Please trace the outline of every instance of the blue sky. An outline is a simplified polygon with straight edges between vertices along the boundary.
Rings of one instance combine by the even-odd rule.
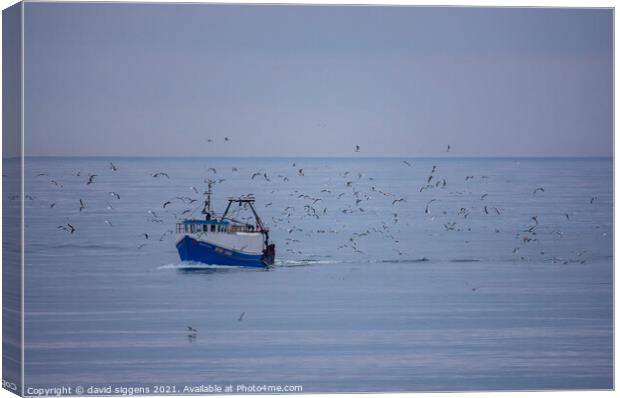
[[[612,156],[613,13],[608,9],[474,8],[207,5],[193,4],[111,4],[25,3],[26,155],[203,156],[352,156],[354,145],[360,145],[363,156],[434,156],[443,154],[448,143],[454,156]]]

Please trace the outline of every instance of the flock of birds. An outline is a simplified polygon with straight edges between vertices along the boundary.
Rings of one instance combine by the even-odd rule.
[[[379,225],[366,225],[363,230],[347,233],[344,239],[339,240],[338,250],[346,250],[365,256],[363,240],[372,235],[374,240],[383,239],[393,242],[392,251],[399,257],[407,254],[407,249],[401,248],[397,228],[408,221],[407,204],[416,201],[410,196],[400,196],[381,187],[381,181],[358,171],[346,171],[330,177],[328,183],[313,192],[303,192],[299,189],[284,191],[283,187],[294,179],[303,179],[307,172],[301,164],[293,162],[289,173],[272,174],[262,169],[249,173],[247,182],[264,184],[279,182],[269,193],[274,197],[285,192],[289,198],[279,211],[273,200],[261,205],[272,210],[268,226],[272,229],[277,229],[284,238],[275,242],[294,257],[304,253],[297,247],[314,234],[339,234],[336,218],[367,214],[369,207],[381,215]],[[472,231],[465,222],[475,213],[479,216],[502,216],[503,211],[500,205],[490,202],[489,192],[477,193],[477,205],[462,206],[452,209],[436,208],[441,202],[448,203],[447,196],[458,199],[464,195],[465,191],[449,190],[450,184],[437,165],[433,165],[423,179],[419,181],[418,194],[431,195],[424,202],[424,218],[433,221],[437,215],[442,219],[440,229],[445,233]],[[160,207],[147,210],[147,223],[170,225],[161,214],[170,215],[175,222],[198,214],[203,205],[203,190],[190,185],[187,196],[183,194],[162,200]],[[539,215],[531,214],[527,220],[523,220],[524,227],[514,237],[516,242],[511,253],[524,261],[519,250],[538,241],[538,235],[543,221]],[[168,229],[157,235],[150,228],[136,237],[138,250],[144,248],[148,242],[162,242],[174,236],[174,229]],[[81,179],[83,186],[91,188],[97,186],[103,171],[93,174],[76,171],[74,177]],[[203,182],[207,184],[223,184],[226,180],[216,168],[209,167]],[[251,223],[253,218],[245,205],[232,209],[232,218]],[[107,209],[111,211],[124,199],[120,192],[107,190]],[[564,263],[585,263],[583,256],[587,251],[581,250],[572,258],[550,257],[545,260]],[[56,228],[70,235],[79,234],[78,223],[69,219],[64,223]],[[90,209],[86,199],[78,197],[75,201],[75,218]],[[37,179],[47,178],[50,184],[61,190],[66,184],[44,172],[36,174]],[[171,176],[166,171],[154,171],[148,174],[150,178],[170,180]],[[534,186],[531,192],[532,197],[545,195],[545,186]],[[187,336],[190,341],[196,339],[199,330],[187,325]],[[122,173],[122,168],[110,161],[107,168],[109,173]],[[484,175],[478,176],[466,175],[463,183],[491,178]],[[305,223],[306,228],[300,228],[300,220],[317,222],[316,228],[309,229]],[[402,159],[402,168],[414,168],[414,161]],[[560,238],[564,235],[560,228],[554,228],[550,233]],[[597,195],[589,199],[589,205],[595,205],[599,199]],[[571,222],[571,214],[564,212],[564,222]],[[103,219],[104,223],[110,227],[116,226],[110,219]],[[241,173],[239,167],[230,167],[230,173]],[[11,194],[8,200],[20,200],[19,195]],[[29,194],[23,197],[28,201],[38,200]],[[297,180],[295,186],[304,187],[304,180]],[[49,203],[50,210],[56,208],[58,201]],[[356,153],[361,153],[361,147],[357,145],[352,149]],[[242,312],[238,319],[239,323],[243,321],[246,312]],[[545,256],[545,251],[539,251],[540,256]],[[448,144],[446,152],[452,150]],[[209,144],[215,140],[208,139]],[[495,233],[501,232],[497,227]]]
[[[399,196],[380,187],[380,181],[359,171],[344,171],[336,177],[334,173],[318,192],[303,192],[299,189],[292,190],[279,213],[274,208],[268,226],[280,230],[283,235],[284,250],[294,256],[304,253],[297,247],[314,234],[334,234],[340,232],[332,225],[334,214],[347,215],[364,215],[367,211],[366,205],[371,202],[383,201],[380,225],[368,225],[364,230],[350,233],[338,246],[338,250],[348,250],[361,255],[366,254],[360,241],[365,237],[372,235],[389,240],[393,243],[392,251],[403,257],[408,249],[399,247],[400,239],[395,228],[402,224],[400,211],[407,212],[407,202],[416,198]],[[420,183],[418,193],[438,192],[424,202],[424,217],[432,220],[441,215],[443,231],[472,231],[465,222],[475,211],[487,215],[502,216],[501,206],[489,202],[489,193],[479,193],[479,206],[465,205],[452,210],[444,209],[434,210],[441,202],[448,203],[446,195],[437,193],[446,191],[449,186],[447,178],[441,175],[438,165],[433,165]],[[203,190],[190,185],[191,195],[181,195],[169,198],[161,202],[161,207],[147,210],[147,221],[172,227],[172,222],[165,221],[161,213],[172,216],[174,221],[198,215],[203,205]],[[285,183],[291,183],[293,178],[299,178],[294,186],[303,187],[306,170],[294,161],[291,166],[292,172],[273,175],[263,169],[249,173],[249,183],[267,184],[275,180],[280,183],[270,193],[274,197],[282,193]],[[513,247],[512,253],[517,256],[523,246],[537,241],[541,223],[538,215],[532,214],[524,227],[515,237],[519,244]],[[158,236],[154,236],[153,227],[136,237],[143,240],[136,245],[141,250],[150,242],[157,241],[162,242],[174,235],[174,229],[167,229]],[[75,177],[81,178],[86,188],[97,186],[102,170],[97,173],[74,172]],[[253,223],[253,216],[245,206],[232,209],[231,217],[249,223]],[[222,184],[228,179],[220,177],[216,168],[209,167],[203,182],[207,184]],[[115,191],[108,191],[107,210],[114,210],[117,204],[122,201],[122,195]],[[80,233],[75,222],[69,219],[64,223],[56,228],[71,235]],[[37,173],[36,178],[49,178],[49,183],[62,190],[65,185],[45,172]],[[76,215],[81,214],[90,208],[85,198],[76,198]],[[316,229],[300,228],[300,219],[320,220]],[[170,180],[170,175],[164,171],[152,171],[149,178]],[[572,259],[550,257],[550,262],[586,262],[582,258]],[[108,162],[109,173],[119,173],[123,170],[113,162]],[[535,197],[545,194],[545,187],[533,187],[531,195]],[[464,181],[485,180],[488,176],[465,175]],[[412,160],[401,160],[404,168],[414,167]],[[465,191],[448,191],[451,197],[463,196]],[[104,223],[112,228],[116,225],[109,219],[103,219]],[[265,209],[276,206],[272,200],[264,204]],[[560,237],[564,234],[557,228],[551,232]],[[595,195],[588,200],[591,205],[599,200]],[[571,222],[571,215],[564,212],[565,222]],[[355,144],[353,151],[358,154],[362,148]],[[231,173],[239,173],[239,167],[231,167]],[[31,201],[36,199],[31,195],[25,195],[25,199]],[[11,195],[9,200],[17,200],[19,195]],[[53,209],[58,203],[54,201],[48,205]],[[324,222],[323,217],[329,217],[330,221]],[[450,152],[451,148],[448,144],[445,151]],[[404,223],[408,222],[409,217],[405,216]],[[341,178],[335,183],[332,178]],[[229,138],[225,136],[224,141],[229,142]],[[377,208],[375,203],[369,207]]]

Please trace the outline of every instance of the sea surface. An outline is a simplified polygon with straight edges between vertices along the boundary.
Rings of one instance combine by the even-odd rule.
[[[176,158],[26,158],[25,172],[25,386],[30,387],[140,387],[172,386],[178,394],[187,386],[241,385],[300,386],[307,392],[526,390],[569,389],[609,389],[613,387],[613,175],[611,158],[445,158],[242,159]],[[227,197],[251,193],[276,247],[276,265],[265,270],[205,266],[200,270],[179,260],[172,231],[180,218],[198,216],[207,179],[214,180],[214,210],[223,212]],[[198,329],[194,337],[186,327]]]

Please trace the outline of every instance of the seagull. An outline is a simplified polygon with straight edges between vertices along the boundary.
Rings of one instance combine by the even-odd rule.
[[[117,171],[118,170],[117,166],[115,166],[112,162],[108,163],[110,164],[110,169],[114,171]]]
[[[215,168],[211,167],[207,170],[208,172],[213,171],[214,174],[218,173],[217,172],[217,170]]]
[[[242,312],[239,317],[238,320],[239,322],[243,321],[243,318],[245,314],[245,312]]]
[[[592,197],[590,201],[590,204],[593,204],[594,201],[599,199],[598,198],[597,196],[593,197]]]
[[[161,207],[166,208],[166,206],[172,203],[171,201],[166,201],[163,205],[163,206]]]
[[[207,140],[208,143],[212,143],[213,141],[213,139],[209,138]]]
[[[50,204],[50,208],[53,208],[56,204],[56,202],[54,202]]]
[[[539,187],[537,188],[533,191],[534,196],[538,191],[545,192],[544,188],[543,187]]]
[[[357,145],[355,147],[355,152],[359,152],[360,151],[360,147],[361,146]]]
[[[229,141],[229,138],[228,137],[224,137],[225,142],[226,141]]]
[[[192,186],[190,186],[191,191],[192,190],[197,194],[199,193],[196,187]]]
[[[149,239],[149,235],[146,233],[144,233],[140,235],[145,236],[145,239]]]
[[[86,206],[81,198],[79,200],[80,206],[79,211],[81,212],[84,208],[85,210]]]
[[[90,174],[92,175],[89,175],[89,178],[86,184],[87,185],[89,185],[93,183],[94,181],[94,177],[98,176],[94,174]]]
[[[452,146],[448,145],[447,146],[446,152],[450,152],[451,147]]]
[[[187,326],[187,330],[190,332],[195,333],[197,333],[197,330],[191,326]]]
[[[108,220],[104,220],[105,223],[110,226],[113,226],[111,222]]]
[[[564,214],[567,220],[570,220],[569,214],[566,213]]]
[[[400,199],[396,199],[392,201],[392,205],[393,205],[399,202],[405,202],[407,201],[403,198],[398,198]]]
[[[410,161],[409,163],[407,160],[403,160],[403,161],[407,166],[411,167]]]
[[[253,179],[258,176],[262,176],[262,173],[258,172],[257,172],[253,174],[252,173],[251,179]]]
[[[75,231],[76,230],[74,226],[73,226],[69,223],[67,223],[67,227],[63,226],[59,226],[56,228],[61,229],[68,231],[69,232],[71,233],[69,234],[73,234]]]
[[[151,176],[155,178],[157,178],[161,176],[164,176],[169,179],[169,175],[167,173],[163,172],[158,172],[156,173],[151,173]]]
[[[109,192],[110,195],[116,197],[116,199],[120,200],[120,195],[118,193],[114,192]]]
[[[486,193],[482,195],[480,199],[481,200],[482,200],[487,196],[489,195]]]
[[[431,203],[437,200],[438,199],[432,199],[428,202],[427,202],[425,210],[425,214],[430,214],[430,212],[429,207]]]
[[[300,176],[304,176],[303,170],[301,167],[298,171],[298,173]]]

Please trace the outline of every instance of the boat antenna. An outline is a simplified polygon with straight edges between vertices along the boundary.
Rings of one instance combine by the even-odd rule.
[[[206,194],[204,205],[202,212],[202,214],[204,214],[207,221],[211,219],[212,211],[211,202],[212,186],[213,182],[212,180],[208,180],[208,191],[204,194]]]

